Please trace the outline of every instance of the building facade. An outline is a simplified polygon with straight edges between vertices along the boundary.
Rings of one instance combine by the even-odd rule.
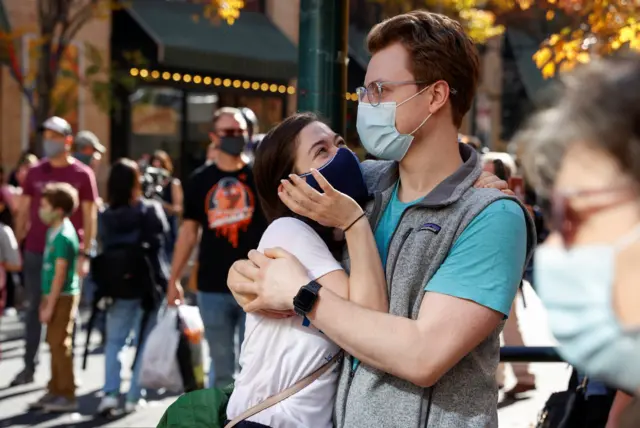
[[[9,65],[8,43],[12,44],[14,59],[23,72],[25,84],[29,85],[35,69],[34,64],[33,46],[37,41],[38,28],[37,7],[37,0],[0,0],[0,33],[4,34],[0,42],[2,46],[0,58],[0,162],[6,174],[13,169],[22,153],[28,149],[35,132],[36,124],[32,123],[29,106],[18,83]],[[74,131],[85,129],[93,131],[108,149],[110,145],[110,130],[109,115],[99,108],[88,89],[68,81],[61,81],[57,90],[64,91],[65,106],[61,104],[54,107],[72,124]],[[103,60],[105,69],[109,67],[111,21],[109,15],[89,21],[79,32],[69,50],[70,57],[65,59],[67,67],[81,69],[86,55],[85,48],[88,43],[97,50]]]
[[[299,26],[299,0],[247,0],[239,18],[231,25],[211,22],[202,16],[202,6],[181,2],[154,2],[132,0],[126,9],[115,12],[112,21],[112,62],[138,80],[135,87],[119,95],[125,108],[121,114],[112,116],[111,124],[114,155],[137,158],[158,149],[166,151],[176,162],[178,175],[184,176],[203,163],[209,139],[210,120],[215,110],[223,106],[248,107],[255,112],[260,124],[260,131],[264,132],[296,110],[297,49]],[[351,48],[348,74],[351,81],[362,83],[366,66],[361,57],[365,36],[356,37],[350,39]],[[350,91],[344,95],[354,107],[358,97]]]
[[[132,84],[118,86],[116,109],[108,113],[100,109],[88,89],[80,85],[73,91],[72,104],[63,114],[76,130],[87,129],[92,130],[109,150],[106,158],[113,159],[124,156],[135,158],[158,149],[166,150],[174,160],[179,176],[184,176],[204,161],[205,150],[209,141],[210,119],[216,109],[225,106],[250,107],[258,116],[262,133],[296,109],[297,48],[299,36],[299,0],[246,0],[239,18],[231,26],[224,22],[212,23],[197,4],[171,1],[128,0],[125,8],[113,11],[109,16],[88,22],[80,31],[71,50],[78,69],[83,70],[86,44],[94,45],[103,59],[103,66],[127,75]],[[513,94],[505,99],[503,87],[514,93],[513,79],[520,79],[531,67],[530,54],[521,53],[514,62],[509,54],[518,40],[508,34],[506,39],[497,37],[482,48],[482,81],[473,108],[464,120],[462,133],[478,135],[491,149],[499,148],[511,132],[502,132],[501,124],[505,119],[513,128],[518,103]],[[8,173],[33,137],[36,124],[31,123],[29,108],[8,66],[1,66],[0,71],[0,163]],[[363,83],[369,56],[366,50],[366,35],[371,26],[382,19],[382,6],[368,0],[350,0],[350,12],[347,111],[347,142],[358,144],[354,118],[357,111],[355,88]],[[0,1],[0,30],[19,36],[13,42],[27,73],[30,62],[28,51],[37,31],[36,0]],[[534,88],[519,92],[515,97],[530,96]],[[6,51],[0,50],[0,63],[9,61]],[[108,168],[102,168],[99,179],[103,182]],[[504,61],[512,66],[503,75]]]

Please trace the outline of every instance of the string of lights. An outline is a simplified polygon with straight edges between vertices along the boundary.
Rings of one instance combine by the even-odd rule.
[[[175,72],[131,68],[129,73],[133,77],[137,77],[149,81],[159,80],[189,83],[200,85],[219,87],[221,86],[227,88],[232,87],[237,89],[241,88],[247,90],[286,94],[292,95],[296,93],[296,88],[293,86],[287,86],[280,84],[245,80],[186,74]],[[358,102],[358,97],[356,93],[346,92],[345,100]]]

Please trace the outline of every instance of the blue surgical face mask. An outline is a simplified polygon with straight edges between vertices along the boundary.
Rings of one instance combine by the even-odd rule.
[[[44,157],[49,158],[54,158],[59,155],[65,151],[65,143],[60,141],[54,140],[43,140],[43,151]]]
[[[422,121],[418,127],[409,134],[401,134],[396,127],[396,118],[397,108],[411,100],[429,88],[429,85],[404,101],[398,104],[394,102],[384,102],[374,106],[368,103],[359,102],[357,117],[357,130],[361,141],[365,149],[372,155],[380,159],[399,161],[403,159],[407,152],[413,140],[413,135],[425,124],[432,114],[430,114]]]
[[[560,354],[570,363],[593,378],[629,391],[636,391],[640,386],[640,327],[632,329],[623,327],[619,322],[613,308],[613,291],[616,255],[623,249],[640,238],[640,226],[614,245],[592,245],[578,246],[569,250],[543,245],[538,248],[535,255],[534,272],[536,290],[548,312],[548,317],[551,330],[560,345]]]
[[[334,157],[321,167],[318,170],[324,177],[336,190],[349,196],[357,202],[361,204],[368,200],[369,194],[360,165],[360,161],[352,151],[346,148],[339,148]],[[313,188],[322,193],[321,187],[311,173],[306,173],[299,176],[306,179],[307,183]]]

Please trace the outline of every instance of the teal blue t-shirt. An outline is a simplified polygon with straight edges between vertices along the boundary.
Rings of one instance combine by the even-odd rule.
[[[395,231],[405,209],[420,201],[419,199],[411,202],[401,202],[398,198],[398,183],[396,183],[390,201],[384,211],[375,231],[374,235],[378,251],[381,258],[383,267],[386,267],[389,245],[394,232]]]
[[[526,255],[527,233],[524,212],[518,204],[510,200],[499,200],[490,204],[472,220],[455,242],[443,263],[425,287],[428,292],[436,292],[470,300],[508,316],[522,277]],[[397,184],[390,201],[383,213],[375,232],[375,240],[384,266],[387,261],[389,243],[404,210],[419,201],[404,203],[397,198]]]

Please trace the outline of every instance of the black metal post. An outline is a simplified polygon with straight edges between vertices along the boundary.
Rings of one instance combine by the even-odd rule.
[[[507,346],[500,349],[500,362],[507,362],[565,362],[558,353],[556,347],[533,347],[523,346],[521,347]]]

